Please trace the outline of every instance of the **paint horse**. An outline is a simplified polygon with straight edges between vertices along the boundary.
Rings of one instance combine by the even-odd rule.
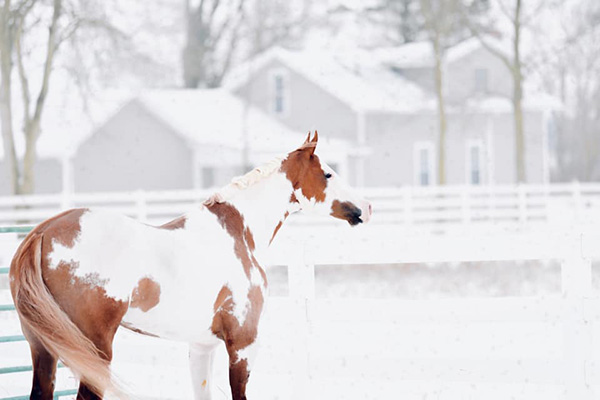
[[[196,399],[211,399],[213,354],[218,344],[223,340],[229,356],[229,378],[233,400],[247,399],[245,392],[254,357],[267,284],[265,273],[255,256],[268,247],[285,220],[291,213],[301,210],[330,215],[356,225],[370,219],[371,205],[348,190],[333,171],[314,154],[318,139],[316,131],[300,148],[236,179],[205,202],[203,206],[162,226],[154,227],[108,212],[74,208],[41,223],[28,234],[16,252],[10,270],[11,291],[25,336],[30,345],[33,367],[32,399],[52,399],[57,362],[59,358],[81,379],[77,399],[100,399],[108,393],[120,398],[128,397],[110,373],[113,338],[119,326],[144,334],[188,342],[190,346],[190,365]]]

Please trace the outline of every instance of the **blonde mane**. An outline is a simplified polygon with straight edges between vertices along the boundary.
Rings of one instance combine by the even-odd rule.
[[[284,159],[283,157],[278,157],[256,168],[242,176],[236,177],[227,185],[216,192],[203,202],[204,206],[208,206],[224,202],[231,198],[237,193],[257,183],[270,176],[279,170]]]

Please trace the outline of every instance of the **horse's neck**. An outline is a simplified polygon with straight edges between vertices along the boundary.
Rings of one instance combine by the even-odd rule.
[[[290,199],[293,189],[290,182],[283,173],[277,172],[252,185],[247,188],[236,193],[232,198],[226,201],[231,204],[238,210],[243,217],[245,224],[251,231],[255,241],[257,250],[263,250],[267,248],[277,229],[289,214],[296,211],[294,204],[290,204]]]

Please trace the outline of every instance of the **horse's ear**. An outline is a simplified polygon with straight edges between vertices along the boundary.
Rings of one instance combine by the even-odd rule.
[[[311,140],[311,132],[309,131],[306,139],[302,146],[301,145],[299,149],[297,149],[304,152],[309,155],[313,155],[315,150],[318,138],[318,135],[315,130],[315,135]]]
[[[303,144],[303,146],[309,143],[310,141],[311,132],[309,131],[306,139]]]
[[[318,134],[316,130],[313,138],[309,141],[305,147],[306,147],[306,151],[312,156],[314,153],[315,152],[318,140]],[[309,138],[310,136],[310,131],[309,133]]]

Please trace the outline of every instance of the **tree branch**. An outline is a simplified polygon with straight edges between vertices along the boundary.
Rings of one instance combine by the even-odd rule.
[[[515,69],[512,61],[508,56],[503,53],[499,51],[488,42],[481,33],[480,27],[474,25],[469,17],[462,8],[462,19],[472,35],[474,37],[479,41],[486,50],[501,60],[505,65],[511,72]]]
[[[241,22],[244,18],[243,7],[245,0],[239,0],[237,10],[240,20],[235,30],[232,35],[229,45],[227,54],[224,62],[220,72],[217,76],[215,83],[219,85],[228,71],[230,67],[231,61],[236,48],[239,36],[239,29]]]
[[[23,99],[24,111],[24,121],[26,126],[29,122],[30,115],[30,97],[29,82],[26,74],[23,62],[22,51],[22,41],[23,25],[24,21],[23,18],[20,18],[17,27],[15,38],[15,45],[17,65]]]
[[[506,6],[502,0],[497,0],[496,2],[499,6],[499,8],[506,18],[508,18],[510,22],[514,24],[515,23],[514,16],[506,7]]]
[[[56,38],[58,26],[58,20],[62,11],[62,0],[54,0],[54,7],[52,21],[49,30],[49,34],[47,44],[47,50],[41,87],[37,98],[35,110],[32,120],[33,125],[32,133],[33,137],[31,139],[35,140],[39,134],[39,125],[48,90],[51,71],[55,52],[57,48],[56,42]]]

